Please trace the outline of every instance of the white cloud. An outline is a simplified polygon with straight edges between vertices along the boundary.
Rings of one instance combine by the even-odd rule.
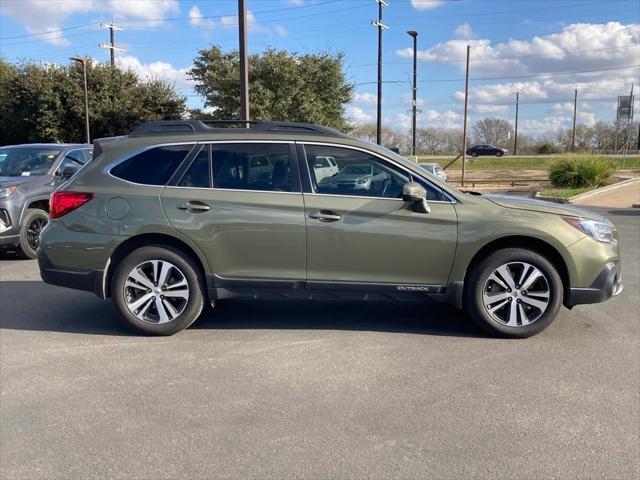
[[[36,36],[46,42],[59,46],[68,46],[70,43],[59,30],[61,22],[67,17],[76,14],[82,14],[95,13],[107,15],[116,19],[131,18],[145,20],[154,20],[163,18],[168,14],[180,13],[178,0],[35,0],[23,0],[19,1],[0,1],[0,15],[5,15],[24,25],[28,33],[50,32]]]
[[[454,34],[459,37],[465,39],[472,39],[476,36],[471,26],[468,22],[465,22],[465,23],[458,25],[454,31]]]
[[[377,95],[370,93],[360,93],[356,92],[353,94],[352,101],[354,103],[356,103],[372,105],[377,103]]]
[[[345,111],[346,117],[356,124],[363,124],[370,123],[374,121],[374,116],[366,112],[362,109],[358,107],[352,106],[348,106]]]
[[[623,25],[618,22],[610,22],[605,24],[575,24],[566,26],[561,32],[537,37],[527,41],[515,40],[494,44],[489,39],[477,40],[452,39],[417,53],[420,59],[427,62],[451,62],[459,68],[460,73],[464,73],[467,44],[471,45],[471,70],[470,111],[477,113],[489,113],[503,111],[514,104],[516,92],[520,92],[520,101],[526,103],[570,102],[572,108],[574,89],[578,89],[579,103],[585,100],[610,101],[629,90],[630,85],[637,82],[638,68],[619,68],[639,63],[640,49],[637,45],[640,41],[640,24]],[[609,117],[614,109],[602,109],[598,112],[579,113],[579,122],[592,123],[599,116]],[[526,79],[496,79],[494,83],[474,82],[473,78],[521,76],[534,75]],[[453,93],[452,99],[460,106],[464,99],[464,92],[460,90]],[[397,51],[399,56],[412,57],[411,48]],[[550,115],[561,115],[560,111],[552,111]],[[569,73],[589,70],[598,70],[584,73]],[[551,122],[548,128],[556,128],[555,122]]]
[[[414,9],[419,10],[428,10],[436,8],[445,2],[442,0],[411,0],[411,3]]]
[[[288,36],[288,30],[284,27],[281,25],[274,25],[273,30],[274,34],[280,37],[284,37]]]
[[[238,17],[235,15],[222,16],[217,19],[207,18],[202,13],[199,7],[194,5],[189,11],[189,22],[191,26],[208,30],[219,28],[225,29],[238,28]],[[253,34],[262,33],[272,34],[277,36],[284,37],[288,35],[288,31],[282,25],[275,25],[273,29],[269,29],[260,24],[252,11],[247,10],[247,23],[249,32]]]
[[[194,81],[187,77],[187,72],[190,67],[181,68],[177,68],[166,62],[159,61],[146,64],[142,63],[136,56],[126,55],[116,58],[117,63],[121,68],[133,70],[141,80],[163,80],[173,84],[180,90],[192,90],[194,85]]]
[[[188,12],[189,19],[189,23],[193,26],[203,28],[212,28],[215,26],[215,22],[209,18],[204,18],[198,6],[194,5]]]
[[[462,115],[452,110],[441,111],[431,110],[421,112],[417,114],[417,122],[420,127],[430,127],[444,129],[457,129],[462,128]],[[399,113],[385,120],[386,125],[396,130],[405,131],[411,129],[411,114]]]

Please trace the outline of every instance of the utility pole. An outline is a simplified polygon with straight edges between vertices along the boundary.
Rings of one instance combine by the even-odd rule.
[[[416,127],[417,105],[417,39],[418,33],[415,31],[409,31],[406,33],[413,38],[413,76],[412,99],[412,153],[417,163],[416,150]]]
[[[115,42],[115,36],[114,32],[117,30],[121,32],[122,28],[117,26],[112,21],[110,24],[104,23],[105,22],[100,23],[100,27],[109,29],[110,37],[110,43],[106,44],[101,42],[98,47],[110,50],[110,64],[113,69],[115,66],[115,51],[125,52],[125,49],[116,47]]]
[[[70,57],[70,60],[77,62],[82,64],[83,69],[84,83],[84,92],[85,114],[85,119],[86,141],[87,144],[91,143],[90,140],[89,110],[88,105],[88,93],[87,76],[87,72],[86,59],[77,57]]]
[[[389,26],[382,23],[383,17],[383,7],[388,6],[385,0],[376,0],[378,7],[378,17],[377,21],[372,21],[372,25],[378,28],[378,42],[377,85],[377,115],[376,138],[377,144],[381,144],[382,124],[382,47],[382,33],[383,29],[389,29]]]
[[[469,80],[470,47],[470,45],[467,45],[466,67],[465,86],[464,110],[463,131],[463,139],[462,162],[462,166],[461,185],[464,186],[465,174],[466,148],[467,150],[467,120],[468,102]]]
[[[247,21],[246,0],[238,0],[239,48],[240,74],[240,119],[248,122],[250,118],[249,109],[249,87],[248,68],[247,45]],[[249,122],[244,126],[249,129]]]
[[[516,101],[515,118],[515,122],[514,143],[514,155],[517,155],[518,139],[518,125],[519,103],[519,92],[516,92]]]
[[[577,101],[578,89],[576,88],[574,92],[574,107],[573,118],[572,139],[572,152],[575,152],[575,148],[576,128],[577,104]]]

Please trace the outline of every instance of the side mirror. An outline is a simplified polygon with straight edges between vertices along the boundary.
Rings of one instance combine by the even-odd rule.
[[[72,165],[67,165],[62,171],[60,175],[60,177],[64,180],[66,180],[72,177],[79,171],[80,167]]]
[[[423,186],[416,182],[408,182],[403,187],[402,200],[410,204],[413,208],[422,213],[430,213],[430,208],[426,200],[426,196],[427,192]]]

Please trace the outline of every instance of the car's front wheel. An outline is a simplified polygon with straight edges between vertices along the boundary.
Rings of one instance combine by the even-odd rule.
[[[498,158],[503,156],[504,153],[500,151],[496,152],[496,157],[498,157]]]
[[[557,269],[543,256],[532,250],[520,248],[508,248],[494,252],[474,267],[467,280],[466,295],[466,305],[469,313],[479,326],[490,334],[512,338],[526,338],[541,332],[553,321],[561,305],[563,296],[563,285]]]
[[[25,214],[20,231],[19,246],[20,252],[23,257],[33,259],[37,257],[37,249],[40,243],[40,234],[48,222],[50,217],[46,211],[39,209],[28,209]]]
[[[128,325],[140,332],[151,335],[171,335],[185,329],[195,321],[202,312],[205,298],[205,287],[197,266],[189,256],[174,248],[163,246],[151,246],[137,249],[132,252],[121,262],[114,275],[111,285],[112,298],[121,315]]]

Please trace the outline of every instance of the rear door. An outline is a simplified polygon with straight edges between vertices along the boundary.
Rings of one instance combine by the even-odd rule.
[[[266,286],[266,282],[272,282],[272,286],[294,287],[305,280],[306,254],[306,237],[303,201],[294,144],[286,142],[220,142],[203,145],[190,164],[185,166],[162,192],[162,205],[172,226],[196,243],[204,254],[214,274],[214,284],[221,287],[247,287]]]
[[[310,287],[331,287],[337,285],[358,287],[364,284],[375,284],[379,287],[401,290],[408,285],[433,286],[437,287],[446,285],[455,255],[457,236],[457,218],[452,201],[434,186],[387,159],[359,148],[307,142],[299,151],[306,158],[305,201],[307,220],[307,280]],[[313,169],[317,156],[333,156],[341,170],[350,165],[372,165],[380,181],[356,183],[329,188],[327,182],[318,182]],[[403,184],[412,180],[421,182],[427,189],[431,212],[427,214],[413,211],[401,198]]]

